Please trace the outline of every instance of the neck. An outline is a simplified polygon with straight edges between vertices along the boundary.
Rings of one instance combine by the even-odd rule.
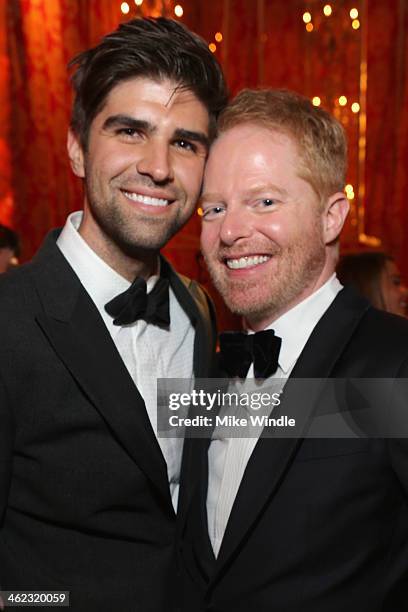
[[[157,250],[135,249],[130,256],[126,253],[111,239],[100,231],[95,232],[95,227],[89,229],[87,224],[83,220],[78,230],[82,238],[86,241],[88,245],[103,261],[119,274],[131,282],[137,277],[142,277],[147,279],[158,271],[158,259],[159,253]]]

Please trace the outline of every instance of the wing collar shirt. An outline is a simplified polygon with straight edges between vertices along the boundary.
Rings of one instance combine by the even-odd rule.
[[[193,360],[194,330],[188,317],[179,304],[170,287],[170,312],[171,322],[170,329],[163,329],[140,320],[125,326],[114,326],[112,317],[105,311],[104,305],[121,292],[128,289],[131,283],[115,271],[94,252],[78,232],[83,212],[75,212],[69,216],[57,242],[59,248],[96,306],[121,356],[128,371],[145,402],[146,408],[153,430],[157,434],[157,409],[156,398],[157,378],[184,378],[193,379]],[[157,438],[166,461],[170,490],[174,508],[177,508],[181,459],[183,440],[175,438]],[[147,279],[147,292],[151,292],[159,277],[159,259],[158,272]]]
[[[211,442],[208,452],[209,470],[207,501],[207,515],[209,534],[215,556],[218,556],[219,551],[231,510],[247,464],[257,442],[257,437],[235,438],[219,438],[215,436]],[[328,308],[342,287],[335,274],[318,290],[284,314],[265,329],[273,329],[276,335],[282,339],[278,368],[275,374],[264,382],[265,388],[272,379],[287,379],[307,342],[314,328],[324,313]],[[238,382],[233,390],[239,392],[241,386],[243,392],[245,383]],[[253,378],[253,363],[248,372],[247,379]],[[254,333],[250,329],[247,333]]]

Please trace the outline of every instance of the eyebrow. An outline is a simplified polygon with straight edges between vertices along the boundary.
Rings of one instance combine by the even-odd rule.
[[[285,189],[281,188],[276,185],[272,184],[263,184],[255,187],[248,190],[243,193],[244,198],[252,197],[270,190],[277,193],[283,197],[288,197],[288,193]],[[211,193],[205,193],[205,192],[201,195],[200,200],[202,202],[215,203],[219,203],[223,201],[223,196],[219,193],[215,192]]]
[[[134,118],[128,115],[116,114],[108,117],[103,124],[102,129],[107,130],[119,127],[124,127],[137,130],[144,130],[150,133],[154,133],[158,128],[148,121]],[[193,141],[202,144],[208,152],[209,149],[209,138],[205,133],[189,130],[182,128],[177,128],[173,134],[173,138]]]
[[[155,128],[151,123],[145,120],[136,119],[132,117],[127,115],[117,114],[108,117],[104,122],[102,128],[107,130],[118,127],[124,127],[134,129],[143,129],[148,131],[153,132]]]

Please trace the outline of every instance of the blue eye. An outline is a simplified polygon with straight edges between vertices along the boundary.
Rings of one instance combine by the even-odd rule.
[[[202,217],[204,218],[208,218],[215,217],[220,214],[224,211],[224,207],[220,206],[215,206],[202,211],[203,212]]]

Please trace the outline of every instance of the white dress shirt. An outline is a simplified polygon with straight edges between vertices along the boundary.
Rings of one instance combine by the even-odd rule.
[[[256,437],[237,438],[239,437],[220,439],[216,436],[211,442],[208,452],[209,470],[209,476],[207,498],[207,514],[209,535],[215,555],[217,557],[234,501],[238,491],[245,469],[258,440]],[[283,315],[266,329],[273,329],[276,335],[282,339],[277,372],[264,381],[262,385],[257,382],[257,391],[261,392],[270,385],[271,379],[288,379],[293,368],[314,328],[342,287],[335,274],[318,290]],[[253,363],[248,372],[247,379],[253,378]],[[238,382],[235,390],[239,391],[240,383]],[[242,390],[245,383],[241,383]]]
[[[119,326],[113,325],[113,318],[104,309],[105,304],[122,292],[128,289],[131,283],[115,271],[94,252],[78,232],[83,212],[75,212],[69,216],[57,242],[58,246],[96,306],[133,380],[145,402],[146,408],[153,430],[157,437],[157,378],[184,378],[193,379],[193,352],[195,332],[188,317],[179,304],[171,288],[169,293],[171,322],[170,329],[163,329],[139,320],[130,325]],[[157,438],[166,461],[170,490],[174,508],[176,511],[178,498],[180,470],[183,440],[179,438]],[[155,275],[147,279],[147,293],[152,290],[159,277]]]

